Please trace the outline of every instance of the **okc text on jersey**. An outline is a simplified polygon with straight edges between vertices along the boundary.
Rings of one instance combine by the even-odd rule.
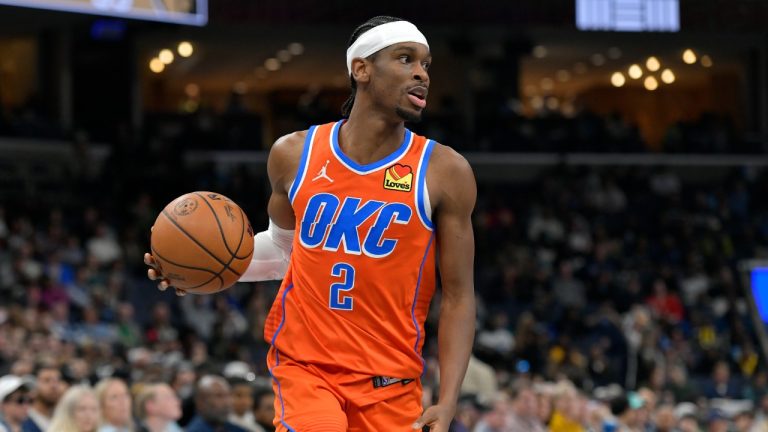
[[[386,237],[387,231],[392,224],[406,224],[411,220],[412,210],[408,205],[401,203],[387,203],[382,201],[370,200],[364,202],[360,197],[347,196],[342,203],[338,197],[329,193],[321,193],[312,196],[308,201],[300,227],[300,241],[303,246],[310,249],[320,247],[328,251],[338,251],[342,246],[345,253],[355,255],[363,254],[375,258],[383,258],[392,253],[397,245],[397,240]],[[374,221],[367,233],[360,233],[359,228],[370,219]]]

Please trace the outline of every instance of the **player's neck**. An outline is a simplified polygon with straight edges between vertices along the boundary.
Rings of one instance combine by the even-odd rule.
[[[346,156],[361,164],[368,164],[379,160],[395,151],[402,143],[405,132],[404,122],[399,119],[395,120],[386,118],[373,110],[353,109],[348,120],[342,125],[339,135],[339,145]]]

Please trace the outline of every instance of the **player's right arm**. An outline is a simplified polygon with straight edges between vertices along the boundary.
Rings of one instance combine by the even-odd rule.
[[[268,160],[267,169],[272,191],[268,204],[269,224],[267,230],[257,233],[254,238],[254,253],[250,264],[239,280],[245,282],[282,279],[288,268],[294,234],[295,216],[289,197],[289,192],[300,162],[306,131],[292,133],[281,138],[272,147]]]
[[[289,198],[289,191],[297,172],[307,131],[300,131],[282,137],[275,142],[270,151],[267,168],[272,191],[268,205],[268,213],[270,220],[270,225],[267,230],[257,233],[254,238],[254,257],[240,280],[245,281],[265,280],[282,278],[287,268],[295,223],[295,216]],[[160,280],[157,288],[163,291],[171,286],[170,281],[160,273],[151,254],[145,252],[144,263],[149,266],[148,273],[149,280]],[[185,295],[186,291],[176,288],[176,295]]]

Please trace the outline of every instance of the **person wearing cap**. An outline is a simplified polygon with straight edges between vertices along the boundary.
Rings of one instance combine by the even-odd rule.
[[[22,424],[28,415],[28,410],[31,402],[29,382],[18,376],[14,375],[7,375],[0,378],[0,432],[20,432]]]
[[[476,312],[473,278],[474,242],[471,217],[477,193],[474,175],[467,160],[452,149],[408,130],[406,122],[420,122],[428,99],[432,56],[426,36],[412,23],[395,17],[377,16],[353,30],[346,53],[346,68],[352,94],[342,107],[342,119],[283,136],[271,148],[266,167],[272,190],[267,209],[270,225],[254,236],[254,256],[239,281],[284,280],[264,324],[264,338],[271,346],[267,359],[276,397],[275,425],[278,431],[324,432],[420,430],[426,426],[432,432],[447,432],[454,414],[473,344]],[[438,326],[439,394],[437,403],[425,409],[422,404],[423,350],[426,318],[437,284],[438,263],[442,292]],[[161,291],[172,285],[148,252],[144,257],[150,279],[159,281]]]

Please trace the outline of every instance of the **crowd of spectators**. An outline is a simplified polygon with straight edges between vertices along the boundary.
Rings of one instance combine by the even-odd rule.
[[[560,167],[514,182],[482,183],[474,219],[476,238],[476,289],[479,307],[476,345],[453,431],[611,431],[724,430],[767,431],[768,375],[756,342],[738,267],[739,260],[768,256],[768,213],[766,172],[755,169],[736,169],[724,174],[705,171],[688,179],[672,169],[612,169]],[[118,147],[101,172],[73,171],[51,194],[32,197],[7,194],[0,209],[0,328],[0,395],[5,428],[17,432],[20,421],[33,422],[42,430],[167,431],[203,431],[209,425],[240,424],[252,430],[272,430],[263,420],[273,415],[271,386],[265,360],[268,345],[262,339],[264,319],[277,290],[278,283],[240,284],[218,295],[177,297],[159,291],[146,279],[141,257],[147,249],[149,229],[164,203],[188,190],[216,190],[240,202],[256,228],[265,226],[265,180],[242,168],[222,173],[208,166],[185,170],[177,155],[158,143],[132,149]],[[437,385],[436,310],[428,318],[425,349],[424,402],[431,403]]]
[[[433,103],[421,123],[413,126],[415,131],[461,151],[551,153],[581,152],[598,153],[647,153],[758,154],[766,151],[765,143],[748,140],[735,126],[731,118],[721,113],[705,112],[696,119],[670,123],[661,142],[648,143],[638,126],[618,112],[603,115],[584,108],[565,114],[559,110],[543,109],[534,114],[523,114],[521,101],[515,99],[483,114],[477,113],[469,119],[452,97],[447,96]],[[270,116],[264,116],[248,108],[237,93],[232,93],[233,98],[226,109],[218,111],[204,104],[191,111],[148,113],[144,118],[146,135],[164,140],[166,146],[203,150],[264,150],[270,143],[264,141],[264,128],[276,136],[312,125],[335,121],[340,118],[336,100],[347,91],[332,90],[316,91],[309,88],[296,105],[275,103]],[[44,115],[38,100],[32,98],[27,104],[16,109],[0,109],[0,136],[55,139],[67,139],[70,134]],[[107,129],[100,127],[96,130],[82,129],[100,143],[121,140],[121,127]],[[273,123],[268,123],[267,118],[275,118]]]

